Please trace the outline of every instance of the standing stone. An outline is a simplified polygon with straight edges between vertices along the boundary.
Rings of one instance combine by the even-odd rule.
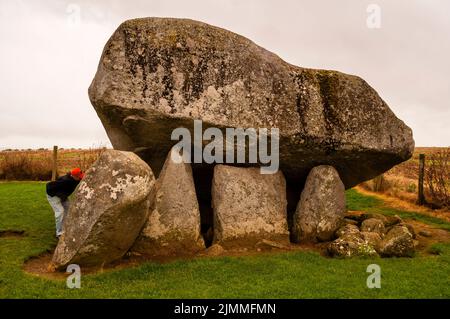
[[[298,242],[303,241],[327,241],[333,239],[335,231],[339,228],[346,212],[345,201],[345,189],[337,171],[332,166],[321,165],[312,169],[308,176],[293,218],[293,227],[292,232],[294,241]]]
[[[155,181],[152,171],[149,166],[134,153],[111,150],[103,151],[99,158],[86,173],[85,177],[80,183],[71,206],[65,218],[63,227],[64,233],[61,237],[55,251],[52,262],[54,267],[62,268],[69,264],[75,264],[92,266],[106,264],[122,257],[132,245],[146,221]]]
[[[150,208],[150,212],[146,224],[132,249],[135,252],[146,255],[182,255],[194,253],[205,248],[204,242],[200,232],[200,213],[196,195],[191,165],[187,163],[182,162],[178,151],[174,147],[168,155],[155,187],[156,191],[156,197],[153,207]]]
[[[226,248],[231,247],[254,247],[260,240],[265,239],[286,244],[289,240],[287,224],[287,214],[286,183],[283,175],[280,170],[275,174],[260,174],[260,168],[247,168],[219,165],[215,166],[212,187],[212,203],[214,215],[214,243],[218,243]]]

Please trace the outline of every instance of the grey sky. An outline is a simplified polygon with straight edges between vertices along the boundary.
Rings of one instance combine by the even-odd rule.
[[[95,73],[104,44],[122,21],[130,18],[150,16],[181,17],[191,18],[225,28],[247,37],[291,63],[299,66],[337,70],[361,76],[373,86],[396,114],[412,128],[417,146],[450,146],[450,1],[425,0],[421,1],[402,0],[284,1],[240,0],[168,1],[134,0],[124,1],[31,1],[0,1],[0,148],[24,148],[49,147],[55,144],[64,147],[87,147],[99,145],[110,145],[104,130],[87,96],[87,89]],[[367,5],[376,3],[381,9],[381,29],[367,28]],[[80,8],[79,20],[77,13]]]

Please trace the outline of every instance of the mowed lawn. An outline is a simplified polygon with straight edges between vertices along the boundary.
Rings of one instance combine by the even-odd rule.
[[[303,251],[242,257],[214,257],[164,263],[149,262],[133,268],[108,271],[93,275],[82,275],[80,289],[68,289],[64,280],[45,279],[26,273],[22,269],[24,261],[31,256],[35,256],[55,246],[53,213],[45,198],[45,184],[33,182],[0,183],[0,230],[25,230],[25,237],[0,237],[0,298],[450,298],[450,243],[438,245],[440,255],[432,256],[419,255],[413,258],[358,258],[349,260],[325,258],[316,253]],[[387,214],[398,214],[404,217],[411,216],[436,227],[450,229],[449,224],[439,219],[392,209],[384,206],[382,201],[349,190],[347,194],[349,209],[371,211]],[[381,289],[369,289],[366,284],[367,276],[367,266],[374,263],[381,266]]]

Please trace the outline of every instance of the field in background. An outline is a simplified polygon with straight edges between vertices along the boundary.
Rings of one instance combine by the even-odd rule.
[[[425,154],[425,167],[424,192],[426,201],[434,208],[440,208],[447,211],[450,209],[449,205],[450,189],[450,147],[417,147],[411,159],[396,166],[382,175],[372,180],[360,184],[361,187],[367,190],[380,193],[412,203],[416,203],[418,198],[419,160],[419,154]],[[436,194],[436,187],[440,187],[440,193]]]
[[[418,196],[419,153],[426,155],[424,192],[426,200],[432,208],[440,208],[448,212],[450,204],[450,148],[436,147],[417,147],[415,151],[413,157],[409,160],[396,166],[384,174],[370,181],[365,182],[359,185],[364,189],[384,194],[411,203],[416,203]],[[52,171],[52,150],[38,149],[40,150],[6,150],[0,152],[0,180],[21,180],[46,181],[51,179]],[[75,166],[85,170],[91,166],[105,148],[98,147],[89,149],[59,149],[58,154],[58,174],[63,175]]]
[[[43,149],[33,150],[6,150],[0,152],[0,180],[18,180],[41,181],[47,181],[51,179],[52,173],[52,150]],[[103,147],[86,149],[58,149],[57,165],[58,169],[57,175],[63,175],[75,167],[79,167],[83,170],[87,170],[96,160],[105,148]]]

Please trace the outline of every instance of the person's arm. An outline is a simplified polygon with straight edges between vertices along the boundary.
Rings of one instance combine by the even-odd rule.
[[[58,192],[54,195],[58,197],[63,201],[67,200],[68,196],[63,192]]]
[[[54,196],[56,196],[60,198],[62,201],[67,200],[68,196],[69,196],[68,191],[68,185],[70,182],[67,177],[65,174],[65,176],[58,177],[54,183],[54,187],[53,190]]]

